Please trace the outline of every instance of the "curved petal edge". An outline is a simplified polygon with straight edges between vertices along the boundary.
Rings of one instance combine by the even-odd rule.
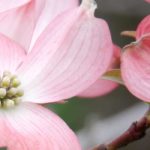
[[[147,102],[150,102],[150,62],[150,36],[145,36],[147,37],[144,37],[139,41],[130,45],[129,46],[125,48],[125,52],[123,53],[121,66],[122,76],[124,83],[131,93],[140,99]]]

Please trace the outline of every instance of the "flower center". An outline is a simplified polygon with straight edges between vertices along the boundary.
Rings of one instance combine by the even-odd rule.
[[[21,102],[21,98],[24,94],[23,90],[20,87],[21,83],[19,79],[16,75],[14,75],[7,71],[5,71],[4,73],[3,71],[3,75],[0,78],[0,108],[11,108],[17,105]]]

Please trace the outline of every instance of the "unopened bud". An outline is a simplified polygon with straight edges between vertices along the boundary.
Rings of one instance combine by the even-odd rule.
[[[10,77],[9,76],[5,76],[2,80],[1,82],[1,86],[6,88],[9,87],[10,83]]]
[[[15,102],[12,100],[8,99],[4,101],[3,104],[4,108],[11,108],[15,106]]]
[[[17,106],[21,101],[21,98],[14,98],[13,100]]]
[[[16,95],[20,97],[24,95],[24,91],[22,89],[18,89]]]
[[[10,88],[7,92],[7,96],[10,97],[14,96],[15,94],[16,96],[17,90],[16,88]]]
[[[0,98],[4,98],[6,95],[6,89],[4,88],[0,88]]]
[[[21,83],[19,79],[18,78],[14,78],[14,80],[13,78],[11,83],[13,87],[18,87]]]

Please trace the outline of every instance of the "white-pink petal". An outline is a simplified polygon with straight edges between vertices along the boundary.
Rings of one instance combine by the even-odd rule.
[[[118,88],[118,84],[112,81],[105,80],[100,78],[100,79],[97,80],[94,84],[89,87],[84,91],[79,94],[78,96],[81,97],[87,97],[91,98],[101,96],[106,94],[110,92],[116,88],[117,86]],[[120,63],[120,54],[121,50],[118,46],[114,45],[114,54],[112,58],[112,61],[111,61],[109,69],[113,69],[118,67]]]
[[[9,134],[5,134],[1,135],[1,138],[5,138],[6,135],[7,137],[6,146],[7,146],[9,150],[81,150],[81,148],[79,142],[77,138],[70,128],[65,124],[65,122],[52,112],[48,110],[41,106],[36,105],[34,104],[24,103],[17,107],[18,108],[8,110],[0,111],[0,120],[4,119],[5,123],[5,130]]]
[[[18,45],[16,43],[5,36],[1,34],[0,35],[0,73],[3,73],[3,71],[12,71],[10,72],[15,73],[16,69],[21,65],[26,55],[25,50]]]
[[[0,13],[8,10],[14,8],[22,6],[26,4],[32,0],[0,0]]]
[[[4,116],[1,116],[0,114],[0,149],[2,147],[6,147],[7,144],[6,143],[8,132],[6,131],[8,131],[6,127],[5,122]]]
[[[122,77],[124,81],[124,83],[131,93],[132,93],[137,97],[142,100],[148,102],[150,102],[150,36],[148,36],[141,39],[141,40],[136,43],[133,44],[126,48],[124,54],[123,52],[121,68],[122,73]]]
[[[106,94],[110,92],[116,88],[117,86],[118,88],[118,84],[114,83],[116,82],[105,80],[100,79],[98,80],[91,86],[87,89],[83,91],[83,92],[78,95],[80,97],[84,97],[91,98],[101,96]]]
[[[0,32],[6,35],[14,40],[24,47],[27,51],[31,42],[32,37],[37,20],[41,12],[41,10],[43,7],[43,3],[40,1],[37,2],[32,0],[32,1],[28,3],[25,5],[19,7],[19,6],[4,12],[0,13]]]
[[[149,15],[145,17],[140,23],[137,28],[136,33],[136,38],[139,39],[143,36],[150,34],[150,15]]]
[[[74,10],[65,13],[61,15],[51,23],[40,37],[23,65],[18,71],[22,80],[25,93],[24,100],[29,101],[41,103],[46,102],[53,102],[72,97],[78,94],[85,89],[94,83],[107,69],[112,59],[113,53],[113,49],[110,32],[107,24],[104,20],[95,18],[94,16],[85,10],[80,7]]]
[[[40,17],[39,17],[33,37],[31,47],[33,46],[35,42],[38,37],[49,23],[58,15],[62,13],[63,11],[67,11],[66,10],[75,8],[79,4],[79,0],[43,0],[44,6],[41,13]],[[35,0],[37,1],[39,0]]]

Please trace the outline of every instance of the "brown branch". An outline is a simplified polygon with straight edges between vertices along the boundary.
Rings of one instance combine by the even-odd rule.
[[[139,121],[133,122],[131,126],[120,136],[111,142],[112,143],[107,144],[103,144],[98,146],[92,149],[95,150],[117,150],[117,149],[125,146],[132,142],[140,139],[144,137],[146,133],[146,131],[149,127],[150,129],[150,108],[148,111]]]

